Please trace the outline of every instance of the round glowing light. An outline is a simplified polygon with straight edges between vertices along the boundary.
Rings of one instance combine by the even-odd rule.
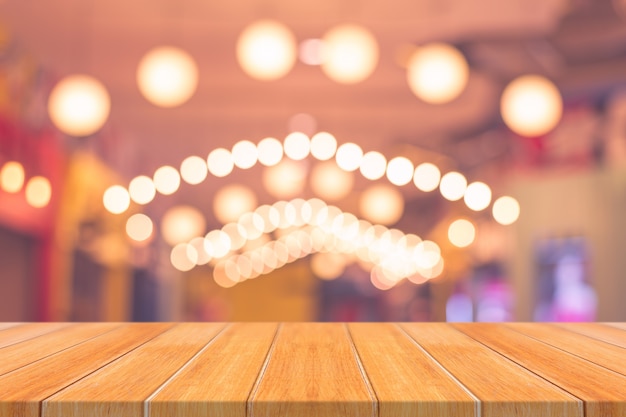
[[[469,77],[469,67],[463,55],[455,48],[450,45],[441,43],[431,43],[418,48],[409,59],[407,70],[407,77],[410,88],[415,95],[426,102],[435,104],[446,103],[458,97],[465,88]]]
[[[239,37],[237,44],[237,59],[243,70],[251,77],[261,80],[274,80],[285,76],[292,68],[296,59],[296,40],[288,28],[278,22],[267,20],[263,20],[246,27]]]
[[[323,61],[321,65],[322,70],[328,77],[337,82],[347,84],[359,83],[369,77],[376,67],[379,53],[377,41],[369,31],[359,26],[353,25],[341,25],[330,30],[323,36]]]
[[[310,141],[307,135],[303,133],[299,132],[292,132],[285,138],[284,145],[284,151],[287,156],[293,160],[299,161],[305,158],[309,155],[310,149]]]
[[[233,250],[238,250],[242,248],[246,243],[246,238],[242,234],[240,230],[240,226],[236,223],[228,223],[221,228],[222,232],[226,233],[230,241],[230,248]]]
[[[465,219],[458,219],[451,223],[448,229],[448,237],[451,243],[455,246],[461,248],[467,247],[473,243],[475,238],[475,228],[473,224],[469,221]]]
[[[287,159],[274,166],[265,169],[262,176],[262,181],[265,188],[270,194],[277,198],[291,198],[301,193],[304,189],[306,177],[306,170],[301,164]]]
[[[380,153],[375,151],[371,151],[364,154],[360,164],[360,171],[362,175],[366,178],[370,180],[376,180],[382,178],[385,174],[387,167],[387,162],[385,157]]]
[[[199,184],[205,180],[207,176],[208,172],[207,164],[204,159],[198,156],[190,156],[184,160],[181,164],[180,173],[183,180],[187,183],[193,185]]]
[[[176,169],[170,166],[162,166],[156,170],[153,179],[156,190],[160,193],[164,195],[170,195],[177,191],[180,185],[180,175]]]
[[[244,213],[253,211],[257,205],[257,198],[254,192],[249,188],[242,185],[235,184],[222,187],[215,195],[213,202],[213,209],[215,217],[222,223],[236,222]]]
[[[424,240],[417,245],[414,250],[414,258],[419,268],[424,270],[420,272],[426,272],[437,265],[441,258],[441,252],[439,246],[434,242],[428,240]]]
[[[226,262],[219,262],[215,267],[213,271],[213,278],[217,285],[224,288],[230,288],[236,285],[237,281],[231,280],[226,272]]]
[[[196,251],[197,256],[197,260],[196,265],[205,265],[211,261],[211,257],[206,251],[204,245],[205,237],[196,237],[189,242],[188,250],[188,252],[192,250],[189,247]]]
[[[26,185],[25,192],[26,201],[33,207],[40,208],[47,206],[51,198],[52,191],[50,182],[47,178],[40,176],[35,176],[30,179]]]
[[[143,205],[150,203],[154,198],[156,194],[156,189],[154,183],[152,179],[146,176],[139,176],[130,181],[129,187],[129,191],[130,197],[135,203]]]
[[[22,188],[24,183],[25,177],[24,169],[22,164],[18,162],[14,161],[9,161],[4,165],[0,171],[0,188],[6,192],[11,193],[15,193],[19,192]]]
[[[55,126],[66,134],[79,137],[91,135],[100,129],[108,118],[110,110],[110,100],[108,92],[100,82],[92,77],[84,75],[73,75],[65,78],[55,85],[51,93],[48,102],[48,113]]]
[[[103,203],[106,210],[114,214],[118,214],[122,213],[127,210],[130,204],[130,196],[127,190],[123,187],[119,185],[115,185],[108,188],[105,192],[103,196]]]
[[[450,201],[455,201],[459,200],[464,197],[465,192],[467,185],[467,181],[465,177],[461,174],[457,172],[449,172],[441,178],[439,187],[441,193],[444,198]]]
[[[321,279],[326,280],[333,280],[339,277],[344,272],[346,265],[346,260],[344,255],[336,253],[332,253],[316,253],[311,257],[310,264],[311,269],[314,274]]]
[[[162,219],[161,224],[161,234],[163,238],[169,245],[173,246],[179,243],[189,241],[193,238],[203,234],[206,226],[206,222],[202,213],[196,208],[189,206],[176,206],[167,210]]]
[[[189,100],[196,90],[198,82],[198,69],[196,63],[190,55],[181,49],[172,47],[159,47],[151,50],[141,59],[137,72],[137,82],[142,95],[150,102],[155,105],[168,108],[178,106]]]
[[[196,266],[197,258],[197,253],[194,258],[195,249],[186,243],[180,243],[172,248],[170,255],[170,260],[172,265],[178,270],[182,272],[186,272],[192,269]]]
[[[391,159],[387,165],[386,172],[387,177],[390,182],[395,185],[400,186],[410,183],[413,178],[414,172],[414,167],[412,162],[408,159],[404,157],[396,157]]]
[[[311,150],[311,154],[317,159],[321,161],[325,161],[330,159],[334,156],[337,149],[337,142],[334,136],[327,132],[319,132],[312,137],[310,146]]]
[[[299,57],[300,61],[307,65],[315,66],[323,64],[324,58],[324,42],[320,39],[306,39],[300,43],[299,48]]]
[[[359,169],[363,156],[363,152],[359,145],[352,143],[344,143],[337,149],[335,157],[337,165],[342,169],[349,172]]]
[[[341,169],[334,163],[327,161],[328,162],[319,163],[314,166],[311,173],[311,187],[314,193],[318,195],[327,201],[336,201],[342,199],[350,193],[354,184],[354,177],[351,172],[347,172]]]
[[[138,213],[133,215],[127,220],[126,225],[126,232],[130,239],[136,242],[142,243],[147,241],[152,236],[153,232],[153,222],[146,214]]]
[[[302,132],[308,136],[313,134],[316,130],[317,126],[317,120],[311,114],[305,113],[297,113],[290,117],[288,121],[288,132]]]
[[[267,166],[273,166],[277,164],[282,160],[283,154],[283,147],[281,142],[274,138],[268,137],[260,141],[257,146],[258,160],[262,165]]]
[[[493,207],[492,211],[494,219],[500,224],[505,225],[509,225],[515,222],[518,218],[520,214],[520,206],[516,199],[512,197],[508,196],[502,196],[495,201]]]
[[[230,174],[234,167],[234,163],[233,158],[231,152],[226,149],[222,148],[217,148],[210,152],[207,159],[208,169],[210,173],[216,177],[224,177]]]
[[[563,104],[561,94],[555,85],[544,77],[533,75],[526,75],[513,80],[505,89],[501,98],[500,108],[503,120],[509,128],[520,135],[532,137],[544,135],[553,129],[561,120]]]
[[[464,197],[464,200],[469,209],[476,211],[480,211],[488,207],[491,202],[492,193],[490,188],[487,184],[480,182],[473,182],[467,186]]]
[[[441,173],[437,166],[433,164],[429,163],[421,163],[416,169],[413,177],[413,181],[416,187],[420,190],[425,192],[429,192],[435,190],[439,185],[441,177]]]
[[[230,251],[232,249],[231,244],[231,240],[228,234],[221,230],[213,230],[206,235],[204,245],[206,252],[211,256],[215,258],[221,258],[227,255]]]
[[[235,166],[242,169],[248,169],[255,165],[258,159],[258,152],[257,148],[255,144],[247,140],[243,140],[238,142],[233,146],[232,151],[232,155],[233,161]]]
[[[389,225],[396,223],[402,217],[404,209],[404,199],[401,193],[396,188],[383,184],[371,186],[361,194],[359,201],[359,209],[364,218],[374,223]]]

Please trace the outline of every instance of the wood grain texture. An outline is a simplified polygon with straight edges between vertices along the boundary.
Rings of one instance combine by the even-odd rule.
[[[403,332],[392,324],[372,323],[354,323],[348,325],[350,333],[366,374],[376,394],[379,404],[379,417],[403,417],[424,416],[435,417],[460,416],[479,416],[479,402],[459,384],[436,362],[422,350]]]
[[[147,414],[151,417],[195,416],[238,417],[244,417],[246,413],[246,403],[274,339],[278,325],[274,323],[238,323],[230,326],[209,344],[183,368],[147,400]]]
[[[47,357],[41,360],[4,375],[0,376],[0,417],[35,417],[40,415],[40,402],[48,397],[149,340],[173,326],[172,324],[154,323],[142,323],[125,325],[119,328]]]
[[[526,323],[511,323],[506,326],[517,331],[585,359],[596,364],[619,373],[626,376],[626,349],[580,334],[572,332],[562,328],[548,324]]]
[[[481,401],[481,417],[515,416],[520,417],[583,417],[583,405],[580,400],[502,356],[466,335],[453,328],[435,323],[400,324],[400,326],[436,360]]]
[[[626,330],[626,323],[602,323],[604,324]]]
[[[80,417],[84,416],[97,417],[113,416],[118,417],[142,417],[144,413],[144,401],[160,386],[164,383],[209,342],[218,332],[224,328],[224,324],[209,324],[187,323],[177,325],[110,363],[78,381],[44,401],[42,408],[42,417]]]
[[[21,324],[23,323],[0,323],[0,331],[5,329],[10,328]]]
[[[312,417],[377,416],[376,399],[360,367],[345,324],[335,323],[285,323],[279,330],[268,361],[261,378],[250,399],[248,416],[257,417],[274,417],[279,416],[302,417]]]
[[[618,323],[608,323],[604,324],[598,323],[554,323],[554,325],[562,328],[600,340],[625,348],[626,348],[626,331],[618,327],[617,328]]]
[[[19,343],[14,344],[0,349],[0,375],[2,375],[75,345],[94,337],[95,337],[122,325],[118,323],[87,323],[68,326]]]
[[[69,323],[30,323],[26,324],[22,324],[17,326],[10,326],[0,332],[0,348],[34,338],[43,334],[52,332],[58,329],[69,326]]]
[[[626,415],[626,378],[621,375],[542,342],[524,335],[512,329],[497,324],[475,323],[461,323],[452,325],[469,336],[483,343],[496,351],[579,398],[585,402],[585,417],[622,417]]]

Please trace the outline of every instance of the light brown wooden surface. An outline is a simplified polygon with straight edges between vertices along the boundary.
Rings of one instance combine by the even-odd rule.
[[[87,323],[15,324],[7,327],[0,323],[0,417],[173,417],[267,417],[327,417],[457,417],[626,417],[626,347],[621,346],[626,330],[617,324],[539,324],[517,323],[500,324],[390,323],[233,323]]]

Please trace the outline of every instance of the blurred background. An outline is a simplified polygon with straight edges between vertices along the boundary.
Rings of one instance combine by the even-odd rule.
[[[626,2],[622,0],[394,0],[306,1],[102,0],[0,0],[0,321],[512,321],[626,321]]]

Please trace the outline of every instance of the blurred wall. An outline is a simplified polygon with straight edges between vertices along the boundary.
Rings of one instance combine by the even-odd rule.
[[[32,321],[36,319],[36,308],[35,301],[37,292],[34,286],[35,266],[35,241],[26,235],[20,234],[0,227],[0,254],[2,254],[0,266],[0,321]]]

